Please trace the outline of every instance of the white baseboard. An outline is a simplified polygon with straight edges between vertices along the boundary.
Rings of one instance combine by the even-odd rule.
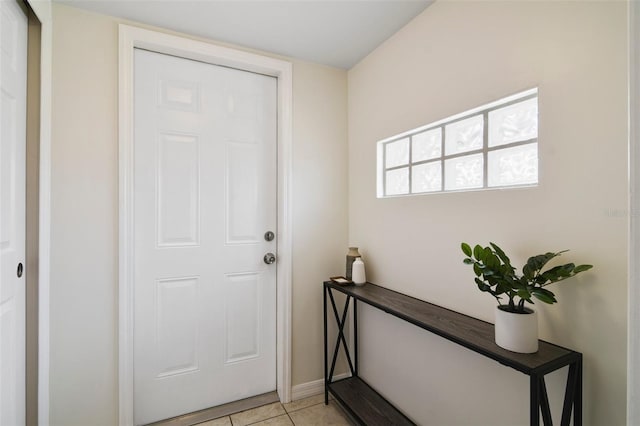
[[[293,386],[291,394],[293,401],[306,398],[320,394],[324,392],[324,380],[322,379],[313,381]],[[334,381],[346,378],[352,375],[348,373],[342,373],[344,374],[334,375],[333,379]]]

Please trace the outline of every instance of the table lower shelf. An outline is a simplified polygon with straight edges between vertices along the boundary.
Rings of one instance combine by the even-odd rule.
[[[357,377],[351,377],[328,384],[328,390],[338,401],[355,419],[368,426],[409,425],[416,425],[399,411],[365,382]]]

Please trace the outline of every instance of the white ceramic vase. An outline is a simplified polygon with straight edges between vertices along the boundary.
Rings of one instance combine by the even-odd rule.
[[[508,312],[496,307],[495,314],[495,341],[498,346],[511,351],[521,353],[534,353],[538,351],[538,325],[537,312],[531,309],[526,308],[529,313],[521,314]]]
[[[353,263],[352,268],[352,279],[355,285],[360,286],[365,284],[366,282],[365,266],[362,257],[357,257]]]

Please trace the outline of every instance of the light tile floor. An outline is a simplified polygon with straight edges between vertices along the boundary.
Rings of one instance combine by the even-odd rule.
[[[217,419],[198,424],[198,426],[243,426],[247,425],[298,426],[319,426],[323,425],[352,426],[353,424],[348,417],[335,401],[330,400],[329,405],[324,405],[324,394],[284,404],[277,402]]]

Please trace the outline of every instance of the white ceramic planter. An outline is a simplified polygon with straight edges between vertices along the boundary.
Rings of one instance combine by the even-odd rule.
[[[523,314],[517,314],[501,310],[496,306],[495,315],[495,341],[498,346],[511,351],[521,353],[533,353],[538,351],[538,326],[537,313],[533,310],[526,308],[531,313]]]

